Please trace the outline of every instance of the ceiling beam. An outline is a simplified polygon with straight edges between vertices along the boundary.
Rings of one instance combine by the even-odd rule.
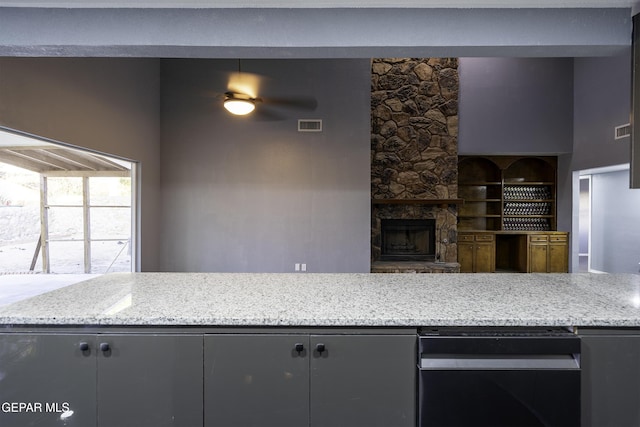
[[[49,159],[45,159],[41,156],[35,153],[27,151],[2,149],[0,152],[0,162],[3,162],[35,172],[40,172],[48,170],[65,170],[65,168],[56,162]]]
[[[9,7],[40,7],[63,8],[186,8],[209,9],[242,8],[301,8],[305,9],[314,8],[388,8],[390,0],[317,0],[311,1],[289,0],[230,0],[85,0],[0,0],[0,6]],[[393,7],[400,8],[576,8],[591,7],[595,8],[612,7],[632,7],[635,0],[393,0]]]
[[[528,9],[428,8],[316,8],[183,9],[15,8],[0,8],[0,56],[62,56],[212,58],[359,58],[382,57],[477,56],[564,57],[615,55],[625,52],[631,45],[631,8],[532,8]]]
[[[0,162],[6,163],[18,167],[39,173],[68,171],[74,173],[81,171],[96,172],[108,171],[130,173],[129,169],[117,163],[96,155],[87,152],[57,147],[52,148],[34,147],[0,147]]]

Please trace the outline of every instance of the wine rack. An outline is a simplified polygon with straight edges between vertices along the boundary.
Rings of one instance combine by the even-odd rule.
[[[552,187],[549,185],[505,185],[503,192],[503,222],[502,229],[506,231],[549,231],[553,228],[551,221],[553,217],[554,208]]]
[[[508,231],[550,231],[550,223],[548,218],[541,218],[533,217],[535,218],[513,217],[505,217],[503,221],[503,230]]]
[[[509,185],[504,185],[504,200],[517,200],[540,199],[552,199],[552,192],[550,186],[544,186],[522,185],[517,186]]]
[[[504,216],[521,215],[550,215],[551,211],[552,203],[548,202],[505,202],[504,207]]]
[[[461,156],[459,163],[459,196],[465,200],[458,213],[458,226],[459,230],[514,231],[552,231],[556,229],[556,165],[557,161],[556,157],[516,156]]]

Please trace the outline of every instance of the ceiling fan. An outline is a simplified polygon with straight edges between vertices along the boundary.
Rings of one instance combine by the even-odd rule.
[[[224,93],[224,97],[223,104],[226,110],[235,115],[247,115],[256,112],[262,119],[281,120],[287,117],[276,110],[280,108],[285,108],[309,111],[315,110],[317,106],[317,102],[315,98],[307,96],[287,97],[261,97],[257,95],[269,78],[255,74],[242,71],[240,59],[238,61],[238,71],[230,74],[227,79],[227,89]]]

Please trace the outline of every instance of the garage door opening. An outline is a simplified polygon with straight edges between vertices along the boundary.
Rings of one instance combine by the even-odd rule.
[[[12,132],[0,131],[0,274],[31,273],[90,274],[135,271],[134,187],[135,163],[103,154],[83,150]]]

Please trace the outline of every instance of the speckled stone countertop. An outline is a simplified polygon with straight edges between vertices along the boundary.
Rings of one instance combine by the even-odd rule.
[[[202,326],[271,326],[408,327],[431,326],[601,326],[640,327],[640,275],[632,274],[320,274],[181,273],[116,273],[102,276],[8,305],[0,309],[0,325],[69,325],[170,326],[179,325]]]

